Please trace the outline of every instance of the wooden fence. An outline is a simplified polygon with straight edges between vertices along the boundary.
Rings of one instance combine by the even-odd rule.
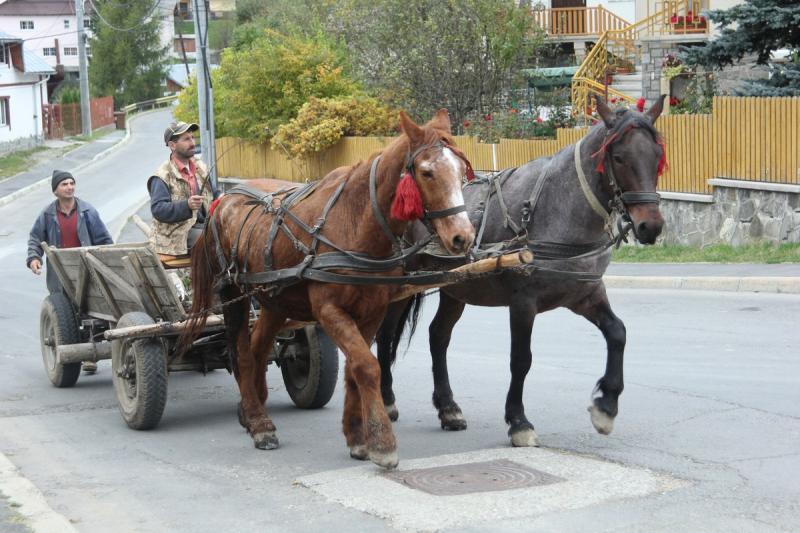
[[[666,140],[669,168],[659,182],[659,190],[666,191],[709,194],[708,178],[719,177],[777,183],[800,184],[800,97],[764,98],[716,97],[710,115],[669,115],[660,117],[656,125]],[[367,137],[363,138],[350,137],[343,139],[329,150],[306,158],[291,160],[279,150],[230,138],[217,140],[218,171],[220,176],[248,177],[273,177],[294,181],[303,181],[317,179],[336,167],[353,164],[387,145],[391,138]],[[503,139],[497,144],[484,144],[471,137],[456,136],[456,143],[465,153],[476,170],[492,171],[520,165],[535,158],[551,155],[585,135],[587,129],[558,129],[556,139],[522,140]]]
[[[82,131],[81,111],[79,102],[70,104],[46,104],[43,114],[43,128],[47,139],[61,138],[65,135],[79,135]],[[90,99],[91,128],[93,131],[101,127],[114,123],[113,97],[109,96]]]

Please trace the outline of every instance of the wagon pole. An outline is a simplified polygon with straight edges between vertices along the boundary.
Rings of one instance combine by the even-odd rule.
[[[448,280],[442,283],[426,285],[400,285],[390,301],[400,301],[421,292],[455,283],[466,281],[476,276],[499,271],[503,269],[533,263],[533,254],[530,250],[526,249],[495,257],[481,260],[447,271],[450,275]],[[164,322],[139,326],[132,326],[121,328],[111,329],[104,332],[104,338],[109,341],[126,338],[137,338],[166,335],[177,335],[188,327],[189,320],[174,322]],[[222,315],[212,314],[207,319],[205,328],[221,328],[225,325]],[[288,320],[284,325],[284,329],[294,329],[311,323],[309,322]]]

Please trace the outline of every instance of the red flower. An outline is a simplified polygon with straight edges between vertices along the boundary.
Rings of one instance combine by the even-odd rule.
[[[692,23],[693,21],[693,15],[692,11],[688,11],[685,19],[687,23]]]
[[[679,104],[680,102],[680,101],[677,97],[673,96],[669,98],[669,105],[671,106],[675,106]]]
[[[519,112],[518,111],[516,108],[510,108],[509,111],[509,113],[515,114]]]
[[[674,25],[678,23],[678,17],[676,13],[673,13],[673,14],[670,19],[670,23]]]
[[[492,116],[491,114],[487,114],[483,117],[485,121],[490,121],[492,120]]]
[[[544,120],[540,117],[538,117],[534,120],[538,123],[542,123],[543,121]]]
[[[467,128],[471,125],[471,122],[469,120],[465,120],[463,123],[464,127]]]
[[[612,97],[610,100],[611,103],[617,103],[618,99],[616,97]]]

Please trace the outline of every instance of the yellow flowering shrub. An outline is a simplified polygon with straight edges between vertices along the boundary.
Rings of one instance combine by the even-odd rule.
[[[296,117],[289,122],[280,126],[272,141],[272,148],[286,150],[293,158],[322,151],[332,146],[344,136],[370,136],[393,135],[397,132],[398,112],[374,98],[363,96],[348,96],[335,98],[310,98],[300,109]]]

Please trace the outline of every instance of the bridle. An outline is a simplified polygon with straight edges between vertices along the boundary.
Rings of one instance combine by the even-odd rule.
[[[622,241],[627,242],[627,233],[633,231],[634,235],[639,238],[636,228],[632,221],[629,211],[629,206],[641,204],[659,204],[661,198],[659,192],[623,191],[613,169],[613,163],[608,148],[623,137],[627,132],[637,126],[631,125],[623,132],[607,133],[600,149],[594,153],[592,157],[600,156],[601,160],[595,169],[607,178],[609,186],[612,192],[612,197],[608,203],[608,208],[604,207],[589,186],[583,170],[580,158],[580,148],[583,138],[576,143],[574,155],[575,165],[582,191],[591,207],[605,222],[606,229],[613,238],[613,222],[612,213],[618,213],[617,226],[618,234],[615,238],[618,245]],[[660,163],[659,171],[665,166]]]
[[[409,174],[419,188],[419,184],[415,171],[415,162],[421,153],[427,150],[436,148],[444,151],[445,147],[465,162],[466,168],[465,181],[472,181],[474,177],[474,172],[470,163],[464,154],[459,150],[445,141],[439,141],[421,146],[412,152],[408,150],[402,174]],[[385,217],[381,211],[377,201],[377,167],[382,156],[378,155],[373,161],[370,170],[369,180],[370,200],[373,215],[384,233],[397,249],[402,249],[402,242],[391,230]],[[449,217],[467,210],[465,203],[457,206],[439,210],[433,210],[423,209],[424,214],[421,220],[431,234],[435,233],[431,223],[433,219]]]

